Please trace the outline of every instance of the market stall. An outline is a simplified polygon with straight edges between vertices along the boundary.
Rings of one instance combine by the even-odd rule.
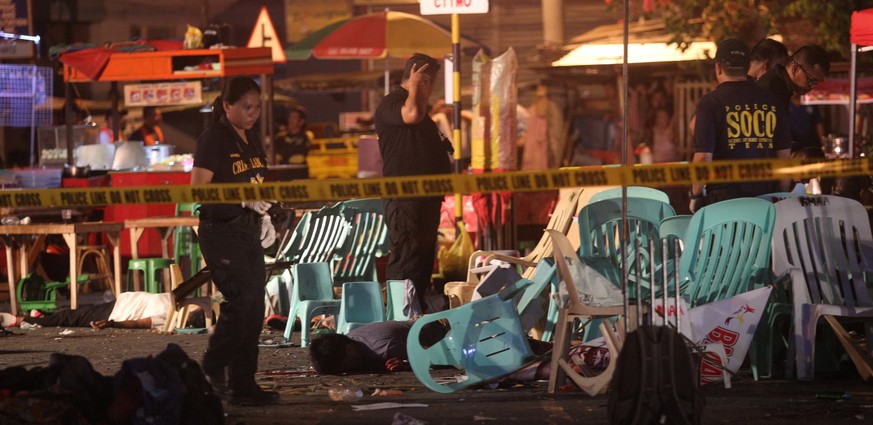
[[[118,87],[119,82],[139,83],[125,87],[125,100],[128,107],[133,103],[142,106],[171,106],[188,102],[197,97],[202,79],[223,78],[241,75],[259,75],[264,89],[262,110],[271,110],[273,62],[271,48],[182,49],[181,43],[151,42],[147,51],[127,52],[101,48],[88,49],[64,54],[59,57],[63,67],[64,80],[67,85],[67,123],[71,123],[72,88],[73,84],[100,82],[112,83],[110,94],[114,112],[118,110],[121,93]],[[155,164],[147,155],[143,158],[135,147],[123,158],[118,158],[125,144],[117,144],[109,182],[111,186],[185,185],[190,182],[188,170],[191,164],[181,167],[150,167]],[[113,205],[106,208],[103,220],[121,222],[129,219],[174,216],[175,204],[144,204],[140,205]],[[151,232],[141,236],[138,253],[143,256],[162,256],[161,237]],[[123,255],[131,255],[129,233],[124,232],[120,243]],[[74,147],[63,146],[67,164],[74,164]],[[270,131],[267,120],[261,120],[261,136],[265,140]],[[73,125],[68,124],[66,140],[72,140]],[[207,101],[201,96],[197,101],[203,105]],[[120,134],[115,127],[113,134]]]
[[[850,126],[848,134],[849,138],[848,145],[848,150],[850,157],[854,157],[855,153],[856,137],[855,130],[856,112],[856,108],[858,100],[857,93],[857,53],[873,50],[873,8],[853,12],[851,20],[850,37],[851,43],[851,57],[849,79],[849,120]]]

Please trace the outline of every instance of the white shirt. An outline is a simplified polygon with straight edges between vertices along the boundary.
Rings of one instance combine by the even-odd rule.
[[[120,294],[110,315],[109,320],[118,321],[138,320],[145,318],[151,318],[151,324],[152,328],[161,328],[165,323],[168,311],[171,306],[171,293],[154,294],[145,292],[125,292]]]

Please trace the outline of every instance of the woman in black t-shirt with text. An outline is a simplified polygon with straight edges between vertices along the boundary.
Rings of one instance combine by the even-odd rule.
[[[220,317],[203,358],[203,370],[215,390],[234,404],[265,404],[273,402],[279,397],[277,393],[260,389],[254,378],[258,361],[258,340],[263,320],[265,284],[264,249],[275,241],[275,230],[267,213],[270,203],[263,201],[247,201],[240,204],[204,204],[200,209],[199,242],[206,263],[212,274],[212,280],[224,296]],[[191,185],[215,183],[262,183],[266,174],[267,161],[255,127],[260,115],[260,87],[249,77],[236,77],[231,80],[214,103],[213,123],[198,139],[191,177]]]

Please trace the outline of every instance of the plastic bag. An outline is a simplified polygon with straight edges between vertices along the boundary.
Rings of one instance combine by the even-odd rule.
[[[621,291],[611,282],[596,270],[588,265],[570,258],[567,258],[568,265],[570,270],[571,277],[579,296],[581,303],[590,306],[608,306],[621,305],[623,302],[623,297]],[[557,297],[556,302],[560,308],[566,308],[569,304],[569,293],[564,279],[562,277],[559,287],[559,291],[552,296]]]
[[[448,280],[464,280],[466,277],[468,260],[474,251],[474,248],[470,237],[464,226],[463,222],[459,221],[457,226],[458,230],[455,240],[449,248],[440,247],[438,254],[439,272]]]

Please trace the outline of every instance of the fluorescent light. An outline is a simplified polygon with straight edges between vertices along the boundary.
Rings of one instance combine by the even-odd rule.
[[[675,44],[659,43],[632,43],[628,45],[628,63],[649,63],[705,60],[715,56],[716,44],[712,42],[692,42],[683,53]],[[623,60],[623,44],[587,44],[577,47],[560,59],[552,63],[553,66],[573,66],[621,64]]]

